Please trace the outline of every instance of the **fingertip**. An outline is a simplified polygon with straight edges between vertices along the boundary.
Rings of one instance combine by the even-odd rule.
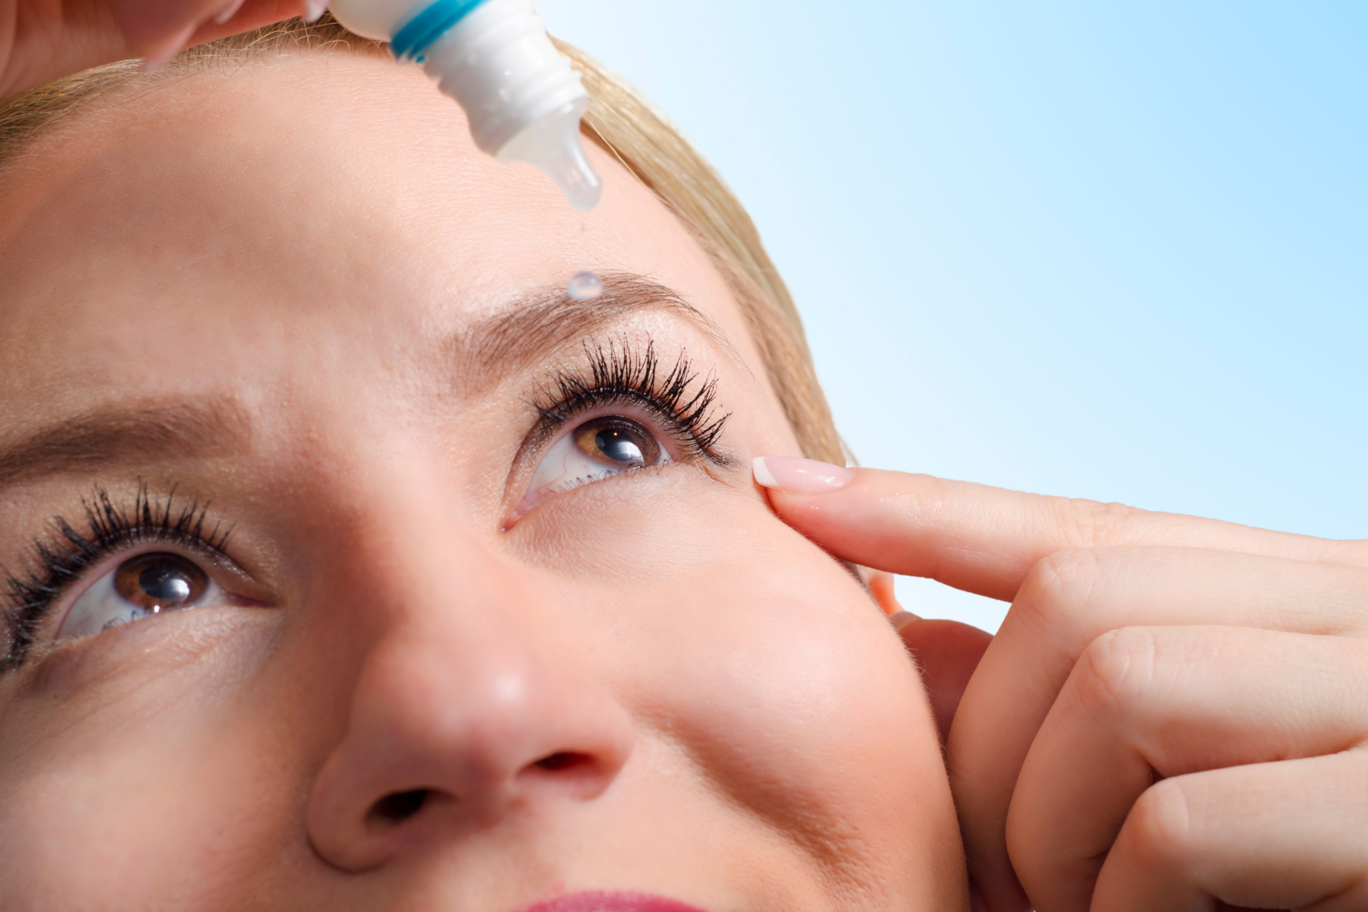
[[[897,598],[895,585],[896,579],[894,575],[875,568],[866,568],[865,573],[867,587],[879,606],[890,619],[899,614],[906,614]]]
[[[767,462],[767,457],[755,457],[752,461],[752,468],[753,476],[757,483],[763,487],[772,489],[777,487],[777,482],[769,468]]]
[[[761,457],[752,459],[752,472],[757,483],[766,488],[790,494],[807,495],[822,495],[840,490],[855,480],[856,473],[844,467],[809,459],[796,457]]]

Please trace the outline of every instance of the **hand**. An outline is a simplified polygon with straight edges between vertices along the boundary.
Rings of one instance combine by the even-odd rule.
[[[191,44],[208,41],[300,15],[317,18],[325,8],[322,0],[0,0],[0,98],[100,64],[140,56],[153,68]]]
[[[972,873],[992,912],[1087,910],[1209,910],[1226,906],[1333,911],[1368,907],[1368,542],[1335,542],[1093,502],[1041,497],[902,473],[841,470],[802,460],[769,460],[757,473],[781,518],[838,556],[869,567],[926,578],[1013,603],[954,710],[954,693],[939,698],[952,717],[946,753]],[[903,637],[927,658],[937,651],[938,632],[919,637],[912,622]]]

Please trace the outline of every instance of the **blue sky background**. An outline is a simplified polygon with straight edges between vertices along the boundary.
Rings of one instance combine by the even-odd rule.
[[[1368,536],[1368,4],[1190,0],[1121,4],[1036,0],[842,0],[840,4],[749,0],[538,0],[552,32],[586,49],[650,96],[719,169],[750,210],[798,301],[838,423],[862,463],[1035,491],[1081,496],[1331,537]],[[920,581],[899,580],[899,594],[912,610],[997,627],[1006,606]]]

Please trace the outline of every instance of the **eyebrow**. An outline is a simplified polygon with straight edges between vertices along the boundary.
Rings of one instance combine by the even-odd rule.
[[[251,447],[252,421],[249,412],[231,396],[218,396],[172,402],[105,408],[58,421],[11,442],[0,439],[0,486],[66,473],[91,473],[111,466],[159,464],[182,459],[202,459],[242,454]],[[457,381],[471,391],[480,391],[492,381],[529,369],[574,343],[636,314],[654,311],[678,316],[744,367],[744,362],[719,325],[673,290],[640,276],[627,274],[603,275],[604,293],[588,302],[575,301],[565,289],[536,292],[508,303],[449,341],[449,352],[457,367]]]
[[[237,402],[223,396],[158,405],[102,410],[63,420],[60,424],[38,430],[10,445],[0,444],[0,484],[10,484],[53,474],[90,472],[112,464],[164,462],[180,458],[202,458],[237,454],[249,447],[251,426],[249,415]]]
[[[654,311],[680,318],[744,368],[746,363],[719,325],[675,291],[637,274],[604,274],[604,293],[589,301],[576,301],[563,289],[531,295],[513,307],[486,318],[452,340],[452,351],[462,383],[475,390],[483,388],[482,381],[496,380],[537,365],[554,354],[634,315]]]

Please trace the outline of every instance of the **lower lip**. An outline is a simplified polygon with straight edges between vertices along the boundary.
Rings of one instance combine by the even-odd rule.
[[[641,893],[600,891],[576,893],[530,907],[521,912],[702,912],[695,908],[676,901]]]

